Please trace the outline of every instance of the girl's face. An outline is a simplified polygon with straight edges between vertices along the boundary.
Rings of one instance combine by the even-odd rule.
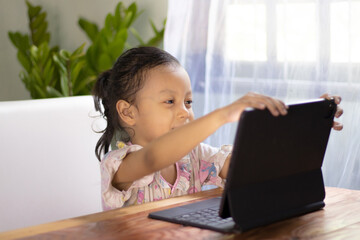
[[[160,66],[149,71],[147,75],[143,88],[137,93],[134,107],[135,123],[132,127],[135,133],[132,139],[132,143],[144,146],[153,140],[165,134],[173,129],[185,124],[194,118],[192,107],[192,94],[190,80],[186,71],[180,66]]]

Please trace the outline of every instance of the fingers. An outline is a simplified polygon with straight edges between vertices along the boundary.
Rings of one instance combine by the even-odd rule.
[[[287,107],[282,101],[268,97],[265,98],[265,99],[267,103],[266,105],[267,107],[274,116],[285,115],[287,114]]]
[[[330,100],[331,100],[331,96],[327,93],[325,93],[321,95],[320,98],[324,98]]]
[[[338,122],[334,121],[333,124],[333,129],[339,131],[343,129],[343,124],[342,124]],[[335,117],[338,118],[343,114],[343,109],[341,107],[337,106],[337,110],[335,114]]]
[[[250,106],[259,109],[263,109],[267,108],[271,113],[273,116],[286,115],[287,113],[287,108],[288,108],[282,101],[266,96],[260,94],[252,93],[248,93],[245,97]]]
[[[341,98],[340,96],[333,96],[334,99],[336,104],[340,104],[342,99]]]
[[[343,109],[341,107],[337,106],[337,111],[336,109],[335,117],[338,118],[343,114]]]
[[[337,109],[335,115],[336,118],[339,118],[343,113],[343,109],[338,105],[340,104],[342,99],[341,98],[340,96],[334,96],[330,95],[327,93],[326,93],[322,95],[321,94],[321,98],[324,98],[329,100],[334,99],[334,101],[337,105]],[[333,121],[333,129],[339,131],[343,129],[343,125],[341,123]]]
[[[343,129],[343,125],[341,123],[337,122],[334,121],[333,124],[333,129],[339,131]]]
[[[320,98],[324,98],[329,100],[334,99],[334,100],[336,104],[340,104],[342,99],[341,98],[340,96],[333,96],[327,93],[324,94],[320,96]]]

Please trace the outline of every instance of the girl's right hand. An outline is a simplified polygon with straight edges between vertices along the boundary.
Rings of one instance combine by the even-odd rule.
[[[240,116],[245,109],[249,107],[257,109],[261,109],[261,110],[266,108],[270,111],[273,116],[286,115],[288,107],[282,101],[263,95],[251,92],[250,92],[245,95],[233,103],[226,106],[221,109],[224,113],[225,118],[226,122],[234,122],[239,120]]]

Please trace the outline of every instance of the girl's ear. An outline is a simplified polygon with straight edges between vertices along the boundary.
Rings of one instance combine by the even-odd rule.
[[[124,100],[120,100],[116,103],[116,107],[118,114],[119,118],[126,124],[130,126],[136,125],[135,124],[135,114],[133,111],[132,105],[126,101]]]

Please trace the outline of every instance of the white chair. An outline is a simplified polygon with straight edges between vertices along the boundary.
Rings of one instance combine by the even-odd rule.
[[[101,134],[92,131],[102,129],[105,125],[105,121],[90,117],[96,115],[93,105],[92,96],[82,96],[80,97],[57,98],[51,99],[0,102],[0,232],[83,215],[101,211],[100,182],[100,174],[99,163],[94,154],[95,145]]]

